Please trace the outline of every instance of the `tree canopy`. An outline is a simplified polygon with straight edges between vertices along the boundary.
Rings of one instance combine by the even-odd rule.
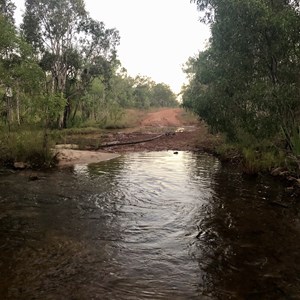
[[[97,122],[101,120],[112,111],[116,112],[129,107],[144,108],[159,106],[177,106],[176,96],[166,84],[155,82],[150,78],[144,76],[130,77],[118,59],[117,48],[120,42],[120,38],[118,30],[114,28],[107,28],[103,22],[93,19],[87,11],[83,0],[26,0],[22,23],[19,29],[15,24],[14,19],[15,3],[11,0],[0,0],[0,96],[4,99],[0,103],[0,124],[6,124],[9,128],[13,125],[32,124],[54,128],[63,128],[92,120]]]
[[[24,3],[26,8],[23,23],[21,27],[23,35],[27,42],[31,44],[37,56],[41,57],[40,65],[48,75],[48,91],[53,94],[59,95],[67,100],[64,112],[58,121],[59,127],[66,127],[70,115],[73,95],[82,96],[89,86],[92,80],[98,76],[102,76],[104,80],[108,81],[111,75],[111,68],[116,57],[116,47],[119,42],[119,35],[117,30],[113,29],[107,29],[103,23],[92,19],[85,9],[84,1],[80,0],[63,0],[59,1],[49,0],[35,1],[37,0],[28,0]]]
[[[202,20],[209,23],[211,28],[211,37],[209,47],[196,57],[190,59],[187,64],[185,70],[191,80],[183,92],[183,105],[192,109],[215,130],[226,133],[229,140],[239,140],[253,138],[262,139],[271,137],[282,131],[292,148],[294,135],[299,128],[300,94],[299,70],[300,66],[300,18],[299,1],[277,0],[194,0],[202,14]]]

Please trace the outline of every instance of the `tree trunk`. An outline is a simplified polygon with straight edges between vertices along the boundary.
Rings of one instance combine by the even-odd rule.
[[[77,101],[73,114],[72,119],[73,122],[74,120],[76,115],[79,107],[79,101]]]
[[[6,115],[7,123],[9,131],[10,131],[10,128],[13,121],[12,103],[12,98],[6,96]]]
[[[71,112],[71,108],[69,100],[68,100],[66,105],[64,109],[63,120],[63,128],[67,128],[67,122],[69,118]]]
[[[16,112],[17,122],[19,126],[21,125],[20,118],[20,99],[18,90],[17,88],[16,95]]]

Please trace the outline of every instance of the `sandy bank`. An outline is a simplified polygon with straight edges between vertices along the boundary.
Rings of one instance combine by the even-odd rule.
[[[59,160],[58,166],[69,166],[79,164],[87,164],[96,163],[112,159],[113,159],[120,156],[119,155],[114,153],[107,153],[96,151],[85,151],[81,150],[65,149],[64,149],[55,150],[58,152],[57,156],[58,162]]]

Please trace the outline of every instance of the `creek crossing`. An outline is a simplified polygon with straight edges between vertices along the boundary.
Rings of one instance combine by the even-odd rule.
[[[207,154],[164,152],[144,152],[127,154],[112,160],[90,165],[78,165],[70,168],[38,173],[38,180],[29,180],[30,172],[8,173],[4,171],[0,173],[0,299],[297,299],[300,294],[300,226],[299,207],[289,208],[290,200],[283,186],[272,178],[264,177],[245,177],[236,169],[222,165],[217,159]],[[284,203],[288,205],[280,206],[275,203]]]

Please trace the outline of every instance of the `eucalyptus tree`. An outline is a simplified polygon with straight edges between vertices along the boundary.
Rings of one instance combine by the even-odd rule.
[[[15,30],[13,26],[14,20],[14,14],[15,6],[11,1],[7,0],[0,0],[0,34],[1,38],[0,43],[0,84],[1,92],[4,101],[0,101],[0,106],[1,116],[5,118],[8,122],[11,118],[11,108],[10,97],[6,97],[6,94],[11,94],[10,88],[7,84],[7,80],[9,76],[7,76],[7,68],[9,59],[12,53],[13,53],[16,35]]]
[[[41,90],[43,78],[43,74],[42,71],[36,62],[32,54],[31,48],[19,35],[12,21],[13,15],[9,14],[9,18],[1,12],[0,17],[0,91],[3,100],[0,104],[0,108],[2,119],[10,126],[15,121],[19,126],[21,123],[21,114],[28,108],[33,106],[34,95],[39,94]],[[26,100],[30,98],[32,103]]]
[[[16,8],[15,4],[10,0],[0,0],[0,14],[6,18],[9,22],[13,24],[14,22],[14,12]]]
[[[284,132],[288,143],[291,144],[295,129],[299,124],[300,101],[299,97],[300,91],[299,71],[300,65],[300,41],[299,30],[300,26],[299,1],[279,0],[194,0],[202,14],[202,20],[210,24],[212,33],[209,47],[196,57],[190,60],[186,70],[190,75],[190,83],[183,92],[184,105],[192,108],[215,129],[227,133],[229,138],[238,140],[252,136],[259,139],[274,136],[280,129]]]
[[[48,79],[48,93],[51,95],[58,95],[66,104],[61,116],[58,121],[59,127],[66,127],[68,118],[70,117],[72,103],[75,97],[82,97],[90,84],[95,77],[101,76],[104,82],[108,81],[111,74],[111,67],[116,57],[116,47],[119,42],[119,37],[118,32],[114,29],[106,29],[103,23],[92,19],[85,9],[85,5],[83,0],[26,0],[25,5],[25,12],[23,22],[21,26],[24,37],[33,47],[37,57],[40,59],[40,64],[43,68]]]
[[[110,88],[107,92],[107,99],[111,102],[113,102],[120,106],[120,107],[125,108],[134,107],[134,99],[133,92],[134,94],[134,89],[133,87],[135,82],[133,78],[127,74],[127,70],[121,66],[121,63],[117,68],[112,77],[110,81]]]
[[[168,85],[163,83],[157,83],[152,87],[151,94],[150,106],[157,107],[174,107],[178,106],[178,103],[176,99],[176,95],[174,93]]]
[[[146,109],[150,107],[151,97],[151,92],[152,88],[155,84],[155,82],[150,78],[146,76],[143,76],[139,75],[135,77],[134,82],[133,89],[134,87],[133,95],[135,106],[135,107],[140,108],[146,108]]]

